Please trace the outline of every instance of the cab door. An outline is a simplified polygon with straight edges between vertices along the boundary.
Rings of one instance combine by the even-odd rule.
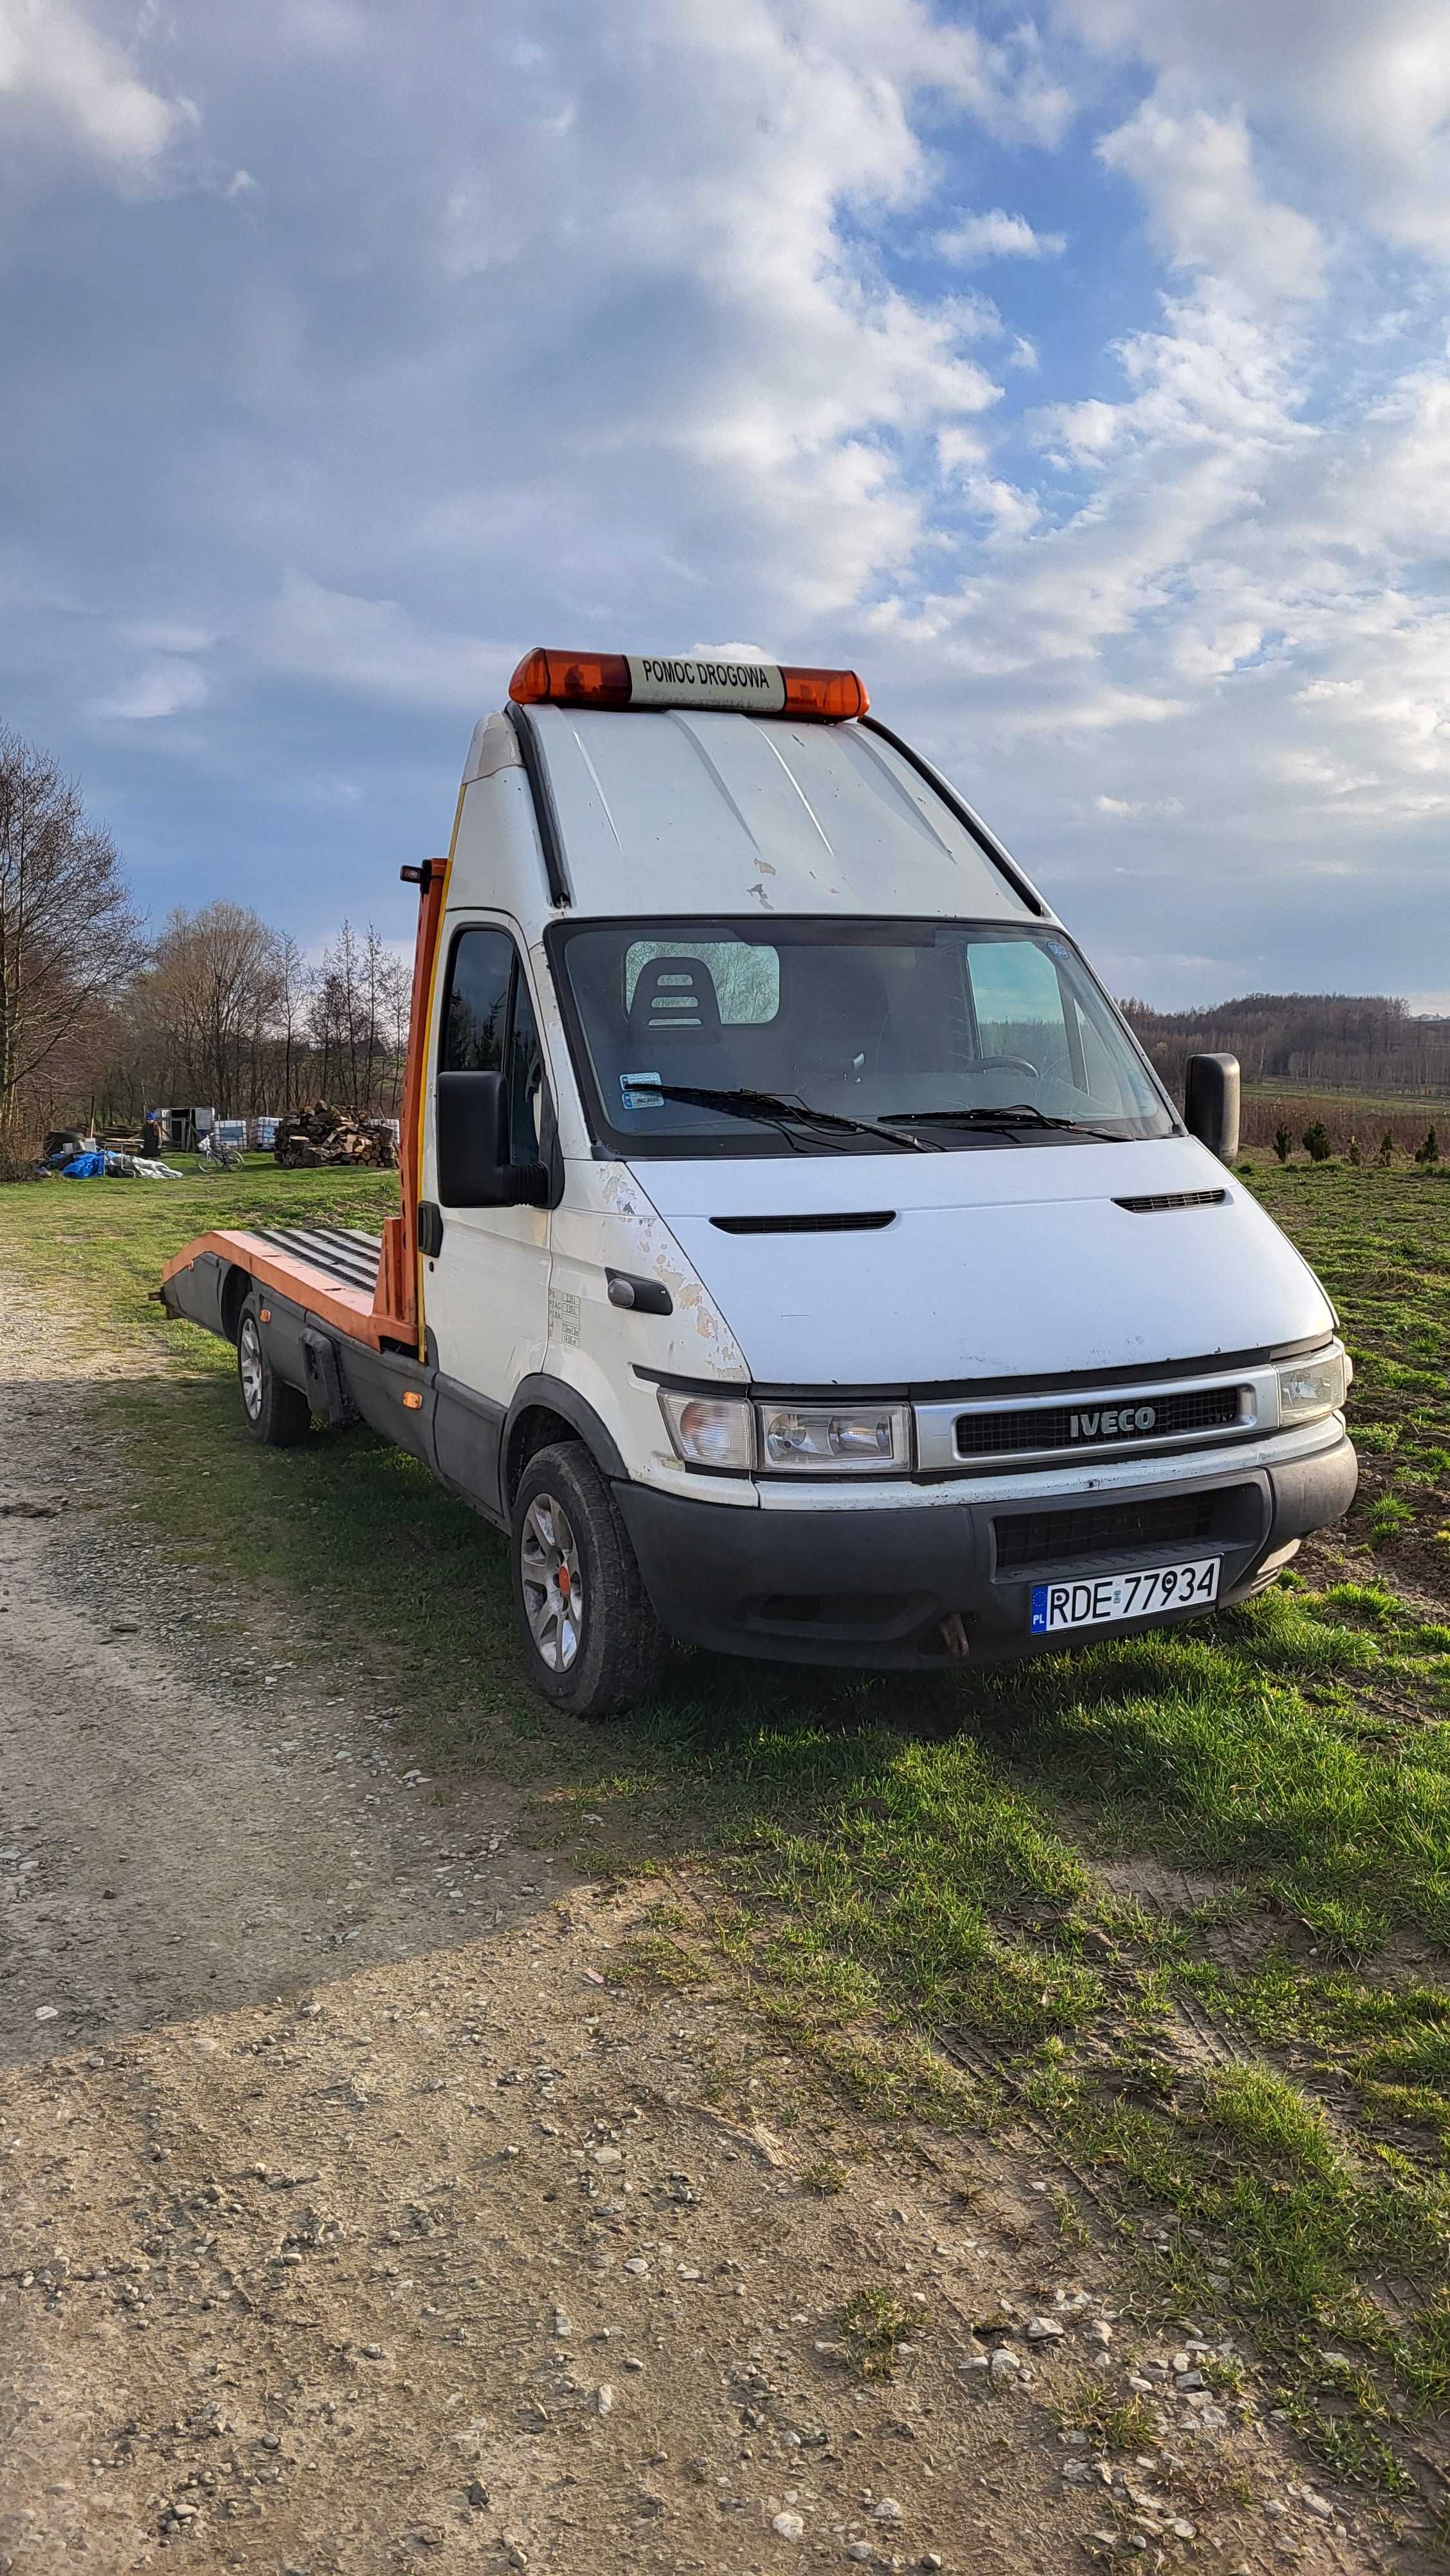
[[[438,1030],[429,1080],[423,1175],[424,1220],[423,1307],[429,1355],[451,1386],[440,1388],[437,1441],[439,1471],[478,1500],[496,1499],[496,1462],[487,1458],[491,1425],[494,1451],[508,1404],[521,1379],[542,1366],[548,1326],[551,1218],[544,1206],[452,1207],[438,1197],[437,1080],[443,1072],[501,1072],[506,1076],[511,1154],[515,1164],[539,1163],[552,1116],[528,971],[512,927],[484,917],[446,923]]]

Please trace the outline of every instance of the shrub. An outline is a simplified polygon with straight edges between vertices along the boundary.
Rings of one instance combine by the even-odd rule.
[[[1328,1132],[1322,1121],[1317,1120],[1302,1134],[1301,1143],[1312,1161],[1317,1164],[1328,1160],[1333,1150]]]
[[[1387,1130],[1382,1138],[1378,1151],[1377,1160],[1381,1168],[1390,1168],[1393,1163],[1396,1149],[1393,1135]]]
[[[1274,1150],[1281,1165],[1287,1164],[1292,1150],[1292,1137],[1286,1125],[1280,1123],[1275,1132],[1274,1141]]]
[[[1414,1159],[1417,1165],[1427,1167],[1438,1163],[1440,1158],[1436,1128],[1432,1124],[1423,1142],[1416,1151]]]
[[[1351,1134],[1346,1147],[1346,1161],[1351,1167],[1359,1168],[1362,1164],[1363,1158],[1357,1135]]]

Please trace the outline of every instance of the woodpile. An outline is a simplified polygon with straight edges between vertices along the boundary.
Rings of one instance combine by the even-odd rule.
[[[274,1157],[285,1169],[349,1166],[395,1169],[398,1155],[391,1122],[376,1118],[360,1118],[319,1098],[291,1115],[278,1119],[273,1147]]]

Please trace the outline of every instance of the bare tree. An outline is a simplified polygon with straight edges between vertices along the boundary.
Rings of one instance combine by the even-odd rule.
[[[411,961],[393,952],[387,952],[384,958],[380,975],[381,1003],[386,1014],[387,1106],[389,1114],[398,1114],[407,1055],[411,1014],[413,969]]]
[[[283,1005],[284,970],[278,936],[251,910],[220,900],[191,915],[175,910],[156,944],[153,962],[139,982],[136,1007],[150,1028],[152,1059],[174,1093],[178,1081],[188,1102],[205,1102],[222,1110],[257,1108],[266,1047]]]
[[[315,987],[311,1020],[312,1043],[320,1061],[323,1092],[356,1114],[364,1108],[368,1064],[365,957],[350,921],[345,918],[332,945],[323,954]]]
[[[105,998],[133,969],[139,953],[138,928],[111,835],[87,818],[79,791],[47,754],[0,729],[0,1156],[14,1157],[33,1109],[28,1100],[43,1075],[57,1073],[66,1044],[95,1020]]]
[[[317,977],[290,931],[277,934],[276,959],[278,981],[275,1014],[281,1045],[281,1098],[275,1105],[286,1113],[298,1105],[301,1090],[297,1085],[298,1066],[305,1052],[305,1019]]]

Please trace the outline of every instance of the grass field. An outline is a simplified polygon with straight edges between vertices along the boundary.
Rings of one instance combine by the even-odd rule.
[[[1243,1083],[1244,1098],[1278,1101],[1308,1099],[1337,1106],[1344,1114],[1355,1113],[1369,1121],[1377,1110],[1396,1109],[1450,1121],[1450,1097],[1442,1091],[1393,1091],[1319,1086],[1286,1077],[1267,1077]]]
[[[1367,1483],[1347,1529],[1256,1605],[1192,1628],[987,1676],[857,1678],[676,1654],[657,1705],[608,1730],[571,1727],[531,1697],[514,1644],[503,1543],[408,1461],[359,1431],[287,1453],[258,1451],[242,1429],[228,1351],[145,1303],[165,1255],[204,1225],[254,1215],[374,1223],[393,1201],[382,1176],[282,1174],[269,1164],[175,1186],[52,1183],[0,1192],[0,1260],[71,1291],[98,1342],[147,1361],[97,1395],[124,1417],[134,1492],[158,1538],[200,1571],[223,1565],[296,1606],[302,1639],[342,1631],[405,1711],[431,1767],[488,1762],[527,1785],[533,1831],[589,1870],[659,1869],[657,1923],[631,1964],[641,1979],[734,1975],[742,2004],[826,2072],[840,2095],[842,2153],[858,2151],[867,2114],[1020,2133],[1058,2159],[1063,2229],[1121,2230],[1140,2303],[1164,2315],[1247,2320],[1264,2361],[1258,2403],[1283,2405],[1325,2466],[1394,2496],[1450,2399],[1450,1172],[1258,1169],[1252,1183],[1327,1281],[1357,1361],[1354,1417]]]

